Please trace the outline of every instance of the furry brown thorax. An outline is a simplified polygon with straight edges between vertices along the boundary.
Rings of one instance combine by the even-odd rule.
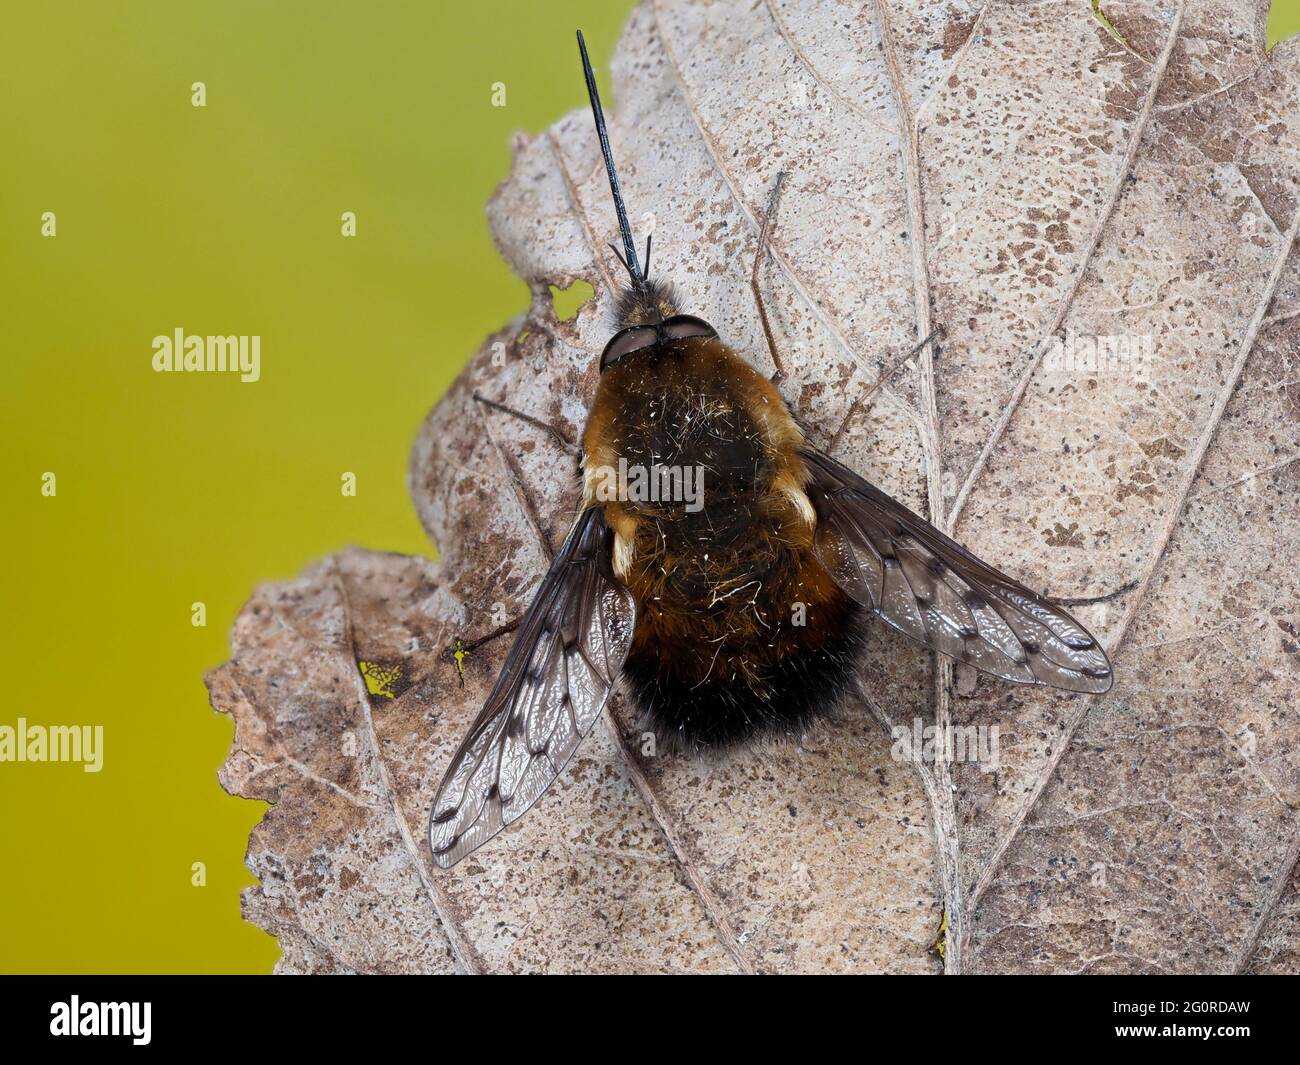
[[[804,437],[774,386],[718,339],[697,337],[661,343],[631,355],[601,375],[583,438],[584,506],[600,506],[614,535],[613,570],[637,598],[637,631],[625,669],[642,710],[659,733],[692,748],[726,741],[758,731],[794,732],[810,714],[808,691],[832,697],[842,678],[824,673],[839,660],[850,661],[858,642],[857,610],[814,556],[812,542],[816,516],[804,488],[809,474],[799,451]],[[609,498],[599,490],[608,471],[621,466],[631,470],[697,469],[702,504],[693,508],[681,499]]]

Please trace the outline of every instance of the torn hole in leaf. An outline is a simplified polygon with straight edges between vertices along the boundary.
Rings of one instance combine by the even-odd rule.
[[[1094,16],[1106,31],[1116,40],[1127,49],[1131,49],[1130,45],[1111,20],[1102,9],[1100,0],[1090,0]]]
[[[594,287],[585,280],[576,279],[566,289],[561,289],[554,285],[549,285],[555,317],[558,321],[565,322],[573,320],[583,305],[594,297]]]
[[[1300,31],[1300,13],[1290,4],[1271,2],[1266,24],[1267,52],[1271,53],[1275,46]]]

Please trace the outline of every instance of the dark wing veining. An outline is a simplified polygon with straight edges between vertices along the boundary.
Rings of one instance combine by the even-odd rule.
[[[813,448],[803,452],[811,475],[807,490],[819,517],[813,545],[820,561],[843,590],[905,635],[956,660],[1013,682],[1043,684],[1075,692],[1098,693],[1108,690],[1113,678],[1109,660],[1097,641],[1065,610],[973,556],[968,550],[844,466]]]
[[[522,619],[516,639],[484,706],[454,756],[433,803],[429,839],[436,862],[445,868],[453,865],[524,814],[556,778],[594,724],[618,676],[632,640],[636,610],[632,594],[614,578],[610,565],[610,534],[599,507],[581,512]]]

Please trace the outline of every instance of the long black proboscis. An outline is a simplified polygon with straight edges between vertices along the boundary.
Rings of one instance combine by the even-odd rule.
[[[594,74],[582,32],[578,30],[577,35],[587,88],[621,233],[625,256],[625,264],[635,284],[643,284],[645,280],[638,258],[609,142],[605,121]]]

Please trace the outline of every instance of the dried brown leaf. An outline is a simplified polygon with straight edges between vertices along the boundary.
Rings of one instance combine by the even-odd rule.
[[[491,641],[465,659],[464,688],[444,647],[488,633],[522,611],[575,510],[574,455],[555,434],[473,398],[509,402],[574,441],[584,421],[617,277],[604,248],[615,232],[589,115],[577,112],[516,147],[514,170],[489,207],[498,246],[535,293],[531,312],[490,340],[427,420],[412,455],[412,494],[442,562],[349,551],[256,594],[235,627],[233,659],[210,676],[213,702],[238,724],[221,782],[230,792],[275,803],[250,840],[247,917],[280,937],[285,971],[1295,971],[1300,953],[1296,860],[1300,839],[1300,512],[1300,258],[1294,253],[1300,169],[1300,45],[1263,50],[1264,1],[1107,2],[1112,35],[1087,4],[882,0],[860,6],[649,0],[635,12],[615,62],[615,145],[636,230],[655,228],[656,270],[674,278],[686,305],[764,369],[771,368],[747,282],[766,196],[780,170],[789,173],[763,282],[788,377],[780,387],[813,440],[1019,578],[1084,603],[1076,611],[1117,660],[1116,688],[1096,699],[961,678],[888,632],[877,636],[862,674],[873,711],[854,707],[804,740],[703,761],[649,755],[622,700],[531,815],[449,872],[434,868],[423,831],[434,786],[490,685],[509,640]],[[924,723],[1000,726],[1000,765],[896,763],[885,727]],[[1150,336],[1141,367],[1064,371],[1052,359],[1056,336]],[[935,324],[947,330],[940,359],[923,358],[866,403],[880,369]],[[582,277],[598,291],[572,322],[556,320],[548,292]],[[929,947],[944,912],[949,924],[942,964]]]

